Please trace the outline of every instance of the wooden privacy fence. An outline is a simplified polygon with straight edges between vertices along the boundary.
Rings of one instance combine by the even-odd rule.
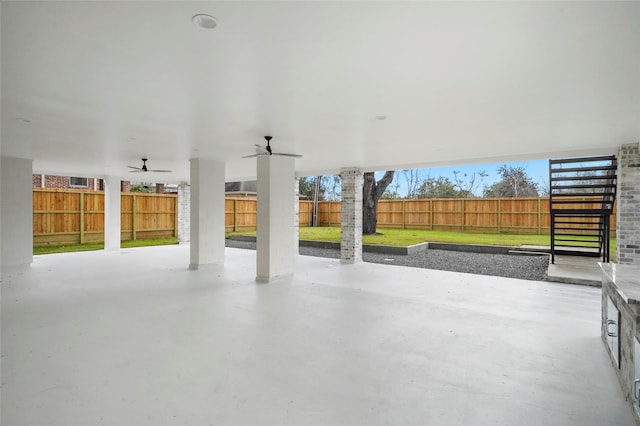
[[[104,241],[104,193],[97,191],[87,191],[48,189],[33,189],[33,228],[34,246],[88,243],[98,243]],[[172,194],[121,193],[121,240],[144,239],[177,236],[177,196]]]
[[[256,199],[240,198],[226,198],[225,207],[225,228],[226,232],[233,232],[252,231],[256,230],[257,218],[257,203]],[[299,201],[299,226],[312,226],[313,201]],[[334,202],[337,206],[339,212],[340,202]],[[337,226],[340,226],[340,218],[338,215],[338,221]]]
[[[457,199],[381,200],[377,206],[378,228],[445,230],[475,232],[534,234],[548,234],[550,229],[549,198],[465,198]],[[226,232],[256,230],[256,201],[244,199],[227,199],[226,210]],[[337,201],[321,201],[318,207],[318,218],[317,222],[319,226],[341,226],[341,203]],[[300,226],[310,226],[312,222],[313,201],[300,201],[299,218]],[[615,230],[615,213],[611,218],[611,229]]]
[[[475,232],[548,234],[550,226],[549,203],[548,198],[534,198],[470,199],[455,199],[381,200],[378,205],[378,228],[449,230]],[[35,246],[102,242],[104,238],[104,192],[52,189],[33,189],[33,229]],[[172,194],[121,193],[121,239],[126,240],[177,236],[178,229],[177,196]],[[227,232],[255,230],[257,213],[256,199],[227,198],[225,204],[225,224]],[[337,201],[321,201],[318,207],[318,226],[341,226],[341,203]],[[299,203],[299,226],[312,226],[313,202],[304,200]],[[611,220],[611,229],[615,230],[615,208]]]

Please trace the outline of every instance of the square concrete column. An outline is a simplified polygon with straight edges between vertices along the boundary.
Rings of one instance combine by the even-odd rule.
[[[32,183],[32,160],[19,158],[7,157],[2,156],[0,160],[0,198],[1,210],[0,224],[1,228],[0,237],[1,245],[0,249],[2,270],[6,268],[23,267],[29,266],[32,262],[33,255],[33,206]]]
[[[617,262],[621,264],[633,264],[640,265],[640,143],[620,145],[618,156],[618,174],[617,193],[618,201],[617,205],[616,252]]]
[[[257,157],[257,281],[268,282],[273,279],[292,275],[294,271],[294,259],[296,251],[294,247],[295,235],[295,224],[294,220],[295,210],[295,196],[292,181],[295,177],[294,159],[290,157],[265,155]]]
[[[224,265],[225,239],[225,166],[224,162],[195,158],[190,161],[190,252],[190,269],[196,269],[200,266],[210,264]]]
[[[341,260],[346,263],[356,263],[362,261],[362,204],[363,174],[358,168],[342,168],[340,175],[342,180],[341,223]]]
[[[119,177],[107,176],[104,180],[105,191],[104,196],[104,249],[108,251],[115,251],[120,250],[121,246],[121,181]]]

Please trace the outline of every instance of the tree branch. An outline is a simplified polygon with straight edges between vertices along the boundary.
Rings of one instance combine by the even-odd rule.
[[[392,181],[394,176],[394,171],[386,171],[384,175],[375,185],[375,194],[374,192],[375,197],[374,201],[377,202],[385,191],[386,189]]]

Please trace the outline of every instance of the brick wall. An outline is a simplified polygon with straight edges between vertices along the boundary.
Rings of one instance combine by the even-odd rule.
[[[617,262],[623,264],[640,264],[640,143],[620,145],[618,156],[618,186],[617,191],[618,201],[616,238],[617,252]]]
[[[340,174],[342,179],[342,195],[341,218],[341,260],[350,263],[362,262],[362,197],[363,175],[360,169],[350,169],[342,169]]]
[[[186,243],[190,241],[190,186],[184,182],[178,185],[178,240],[180,244]]]
[[[32,174],[32,188],[38,188],[69,189],[81,189],[85,188],[89,190],[97,190],[104,191],[104,184],[102,179],[91,178],[87,178],[87,185],[72,185],[70,176],[44,175],[44,185],[42,185],[42,174]],[[121,192],[130,192],[131,185],[129,181],[122,181],[121,186]]]
[[[57,176],[45,175],[45,181],[44,188],[50,188],[61,189],[70,188],[69,177],[65,176]]]

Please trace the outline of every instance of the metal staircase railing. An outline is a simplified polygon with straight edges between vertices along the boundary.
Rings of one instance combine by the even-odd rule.
[[[605,262],[610,261],[610,219],[615,201],[617,173],[617,162],[615,156],[601,156],[597,157],[589,157],[549,160],[551,234],[550,238],[551,246],[551,259],[554,264],[556,254],[564,254],[599,257]]]

